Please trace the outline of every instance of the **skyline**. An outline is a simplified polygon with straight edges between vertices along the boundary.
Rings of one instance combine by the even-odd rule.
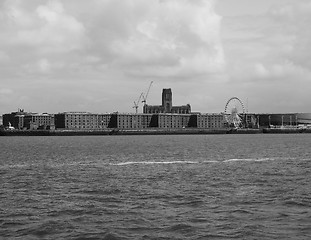
[[[162,88],[171,88],[173,93],[173,105],[180,105],[190,103],[194,112],[222,112],[228,99],[235,96],[248,103],[248,112],[310,112],[311,62],[310,58],[311,34],[308,25],[311,19],[311,3],[306,0],[268,0],[262,1],[244,0],[199,0],[194,2],[189,0],[149,0],[93,0],[85,2],[81,0],[51,1],[30,0],[26,2],[21,0],[11,0],[0,3],[0,72],[1,76],[0,95],[0,113],[7,113],[21,108],[31,112],[51,112],[76,111],[99,112],[135,112],[134,103],[142,92],[146,92],[151,81],[153,85],[150,90],[147,103],[151,105],[160,104]]]

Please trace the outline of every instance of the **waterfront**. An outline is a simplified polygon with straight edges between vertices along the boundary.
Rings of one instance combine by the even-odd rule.
[[[0,198],[0,235],[5,239],[179,239],[307,239],[311,236],[310,224],[311,220],[311,154],[309,150],[311,139],[309,134],[293,134],[287,135],[255,134],[253,135],[190,135],[130,136],[52,136],[4,137],[0,138],[1,147],[0,158],[1,187]]]

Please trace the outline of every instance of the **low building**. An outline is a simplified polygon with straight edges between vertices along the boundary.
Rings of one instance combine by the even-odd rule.
[[[257,114],[258,124],[260,127],[264,127],[283,126],[294,126],[298,125],[298,114],[294,113],[287,113],[281,114],[283,113],[278,114],[274,113],[275,114],[266,113],[268,114]]]
[[[40,129],[54,129],[54,115],[46,113],[41,114],[35,113],[26,112],[22,109],[21,109],[17,112],[13,112],[6,114],[3,115],[3,124],[4,128],[8,128],[20,130],[33,129],[31,130]]]
[[[117,126],[117,121],[116,114],[97,114],[86,112],[63,112],[65,113],[61,113],[55,114],[55,128],[57,129],[80,130],[103,129],[112,128],[116,128]]]
[[[24,123],[23,124],[24,128],[32,130],[37,130],[39,129],[44,130],[48,130],[55,129],[54,120],[54,115],[46,113],[41,113],[43,114],[30,114],[24,115],[23,120]]]
[[[249,128],[258,129],[259,127],[259,116],[253,113],[248,113],[243,116],[243,125],[245,128]]]
[[[84,112],[67,112],[55,114],[55,129],[80,130],[90,130],[111,129],[115,128],[122,129],[136,129],[159,128],[176,128],[197,127],[196,115],[186,114],[133,114],[123,113],[101,114],[95,114]]]
[[[198,114],[197,117],[197,126],[198,128],[207,129],[220,129],[225,127],[225,122],[226,122],[223,114],[218,114],[214,113],[216,114]]]
[[[158,127],[161,128],[185,128],[189,126],[189,122],[191,115],[189,114],[165,114],[161,113],[163,114],[158,114]]]
[[[311,113],[265,113],[263,114],[254,114],[254,116],[256,116],[259,127],[278,127],[282,126],[285,127],[306,126],[311,126]]]
[[[151,122],[152,118],[152,114],[117,114],[117,128],[124,129],[143,129],[148,128],[152,126]]]
[[[24,118],[26,115],[33,114],[33,113],[26,112],[22,109],[20,109],[16,112],[13,112],[5,114],[3,114],[3,126],[6,128],[10,127],[9,126],[15,129],[21,130],[25,128],[24,123]]]
[[[311,126],[311,113],[298,113],[297,115],[297,119],[298,125],[306,125]]]

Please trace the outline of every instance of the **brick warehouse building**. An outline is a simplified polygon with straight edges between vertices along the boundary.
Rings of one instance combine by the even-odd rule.
[[[24,121],[23,121],[25,114],[31,114],[23,111],[25,110],[20,109],[16,112],[13,112],[5,114],[3,114],[3,126],[6,127],[12,126],[13,127],[16,129],[20,129],[20,130],[24,128]]]
[[[42,114],[25,112],[24,110],[20,109],[19,111],[6,114],[3,115],[3,126],[6,127],[12,126],[15,129],[21,130],[28,129],[33,129],[31,130],[40,129],[54,129],[54,115],[52,114],[44,113]]]
[[[21,130],[30,129],[34,130],[39,129],[53,129],[80,130],[120,129],[143,129],[152,128],[165,129],[174,128],[172,129],[185,128],[212,129],[220,129],[226,127],[226,122],[222,113],[209,114],[194,113],[190,114],[160,113],[152,114],[136,114],[122,113],[98,114],[83,112],[67,112],[55,114],[46,114],[29,113],[22,111],[21,111],[3,115],[3,127],[7,129],[10,125],[17,129]],[[248,116],[255,120],[252,127],[287,126],[295,126],[300,125],[311,126],[311,113],[300,113],[296,114],[248,114]]]
[[[54,115],[46,113],[41,113],[43,114],[28,114],[24,116],[23,124],[25,129],[35,130],[39,129],[46,130],[55,129],[54,120]]]
[[[63,112],[65,113],[61,113],[55,114],[55,128],[58,129],[65,129],[80,130],[101,129],[112,128],[116,128],[117,124],[116,122],[116,118],[114,114],[97,114],[86,112]]]
[[[222,114],[173,114],[169,113],[149,114],[136,114],[120,113],[102,114],[98,114],[83,112],[66,112],[55,114],[55,129],[80,130],[100,130],[117,128],[115,129],[136,129],[159,128],[159,129],[170,128],[176,129],[181,128],[201,128],[218,129],[224,127],[224,118]]]

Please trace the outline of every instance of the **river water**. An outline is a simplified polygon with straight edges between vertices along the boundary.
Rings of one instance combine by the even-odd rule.
[[[188,135],[166,136],[144,136],[26,137],[0,137],[0,239],[7,239],[147,239],[311,239],[311,134],[269,135],[259,134],[257,135]]]

